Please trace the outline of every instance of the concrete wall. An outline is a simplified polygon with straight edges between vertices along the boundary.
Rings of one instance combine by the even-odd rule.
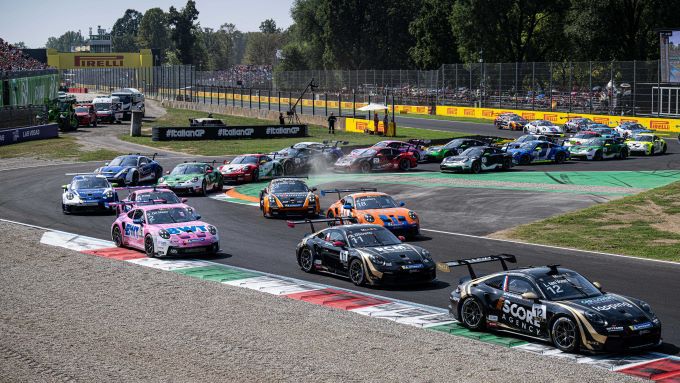
[[[194,110],[203,112],[253,118],[271,121],[278,121],[279,115],[278,111],[262,109],[263,110],[244,108],[234,106],[196,103],[183,101],[161,100],[162,107],[170,108]],[[301,124],[316,125],[327,127],[327,116],[319,115],[314,116],[306,114],[298,114],[299,119]],[[345,129],[345,118],[338,118],[336,125],[336,129],[341,130]]]

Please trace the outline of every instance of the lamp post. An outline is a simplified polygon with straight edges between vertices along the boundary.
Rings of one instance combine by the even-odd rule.
[[[483,107],[483,94],[484,74],[484,69],[483,62],[484,64],[483,55],[483,49],[480,49],[479,55],[480,71],[480,81],[479,96],[480,94],[479,103],[479,108]]]

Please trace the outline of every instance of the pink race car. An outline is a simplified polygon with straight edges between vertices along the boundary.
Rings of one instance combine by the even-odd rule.
[[[116,188],[115,191],[120,191],[124,190],[128,192],[128,196],[124,199],[117,203],[111,203],[110,206],[116,206],[119,208],[118,213],[129,212],[132,208],[145,205],[172,204],[184,204],[188,201],[187,198],[180,198],[171,190],[166,188],[142,186],[143,187],[126,187]],[[186,205],[183,206],[187,207],[191,210],[193,210]]]
[[[111,231],[112,239],[117,247],[130,247],[144,251],[148,257],[158,257],[193,254],[216,254],[219,250],[219,237],[217,229],[212,225],[199,221],[200,217],[184,204],[169,204],[155,205],[134,206],[130,211],[120,214],[112,226]]]

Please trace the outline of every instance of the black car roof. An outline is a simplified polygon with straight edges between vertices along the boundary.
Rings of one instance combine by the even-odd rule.
[[[519,268],[511,269],[507,271],[502,271],[497,273],[498,275],[513,274],[522,274],[530,276],[534,278],[538,278],[547,276],[555,274],[552,267],[544,266],[534,267]],[[553,268],[557,271],[557,274],[563,274],[569,272],[575,273],[574,271],[569,269],[558,267]]]
[[[384,229],[384,227],[379,225],[371,224],[351,224],[349,225],[344,225],[334,226],[327,228],[326,228],[322,230],[329,229],[338,229],[346,232],[347,230],[352,229],[371,228],[375,228]]]

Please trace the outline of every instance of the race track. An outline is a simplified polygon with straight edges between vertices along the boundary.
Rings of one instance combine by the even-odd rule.
[[[507,242],[477,237],[520,224],[605,201],[611,197],[596,194],[548,193],[525,190],[500,190],[492,188],[467,188],[447,187],[423,189],[411,184],[386,183],[378,185],[379,189],[393,194],[421,215],[424,230],[417,244],[429,249],[436,261],[504,253],[517,254],[520,265],[560,264],[578,271],[592,280],[600,282],[608,290],[644,299],[654,308],[664,325],[663,335],[666,342],[661,351],[672,354],[678,354],[680,343],[680,312],[674,299],[680,289],[680,264],[674,264]],[[348,288],[358,289],[347,280],[318,274],[304,274],[295,263],[294,250],[298,241],[309,229],[303,225],[290,230],[283,220],[264,219],[257,207],[220,201],[212,198],[190,197],[189,204],[197,208],[205,221],[215,224],[221,232],[223,253],[216,262]],[[67,172],[88,172],[97,167],[96,162],[1,171],[2,183],[0,187],[0,218],[12,220],[109,240],[112,215],[63,215],[60,208],[61,185],[68,182]],[[566,171],[573,172],[615,170],[626,171],[680,169],[680,147],[675,140],[669,139],[669,154],[650,158],[632,158],[625,161],[571,162],[561,165],[535,165],[517,168],[513,171],[546,172]],[[448,295],[466,271],[461,269],[449,274],[438,273],[438,282],[431,286],[402,289],[357,288],[362,291],[439,307],[446,307]],[[492,125],[400,118],[407,126],[463,131],[478,134],[521,135],[515,132],[497,131]],[[158,161],[168,170],[181,160],[162,156]],[[332,182],[322,186],[358,186],[355,182]],[[419,173],[429,170],[437,170],[438,164],[418,166]],[[332,196],[322,197],[322,209],[334,202]],[[479,271],[494,271],[495,265],[479,266]]]

